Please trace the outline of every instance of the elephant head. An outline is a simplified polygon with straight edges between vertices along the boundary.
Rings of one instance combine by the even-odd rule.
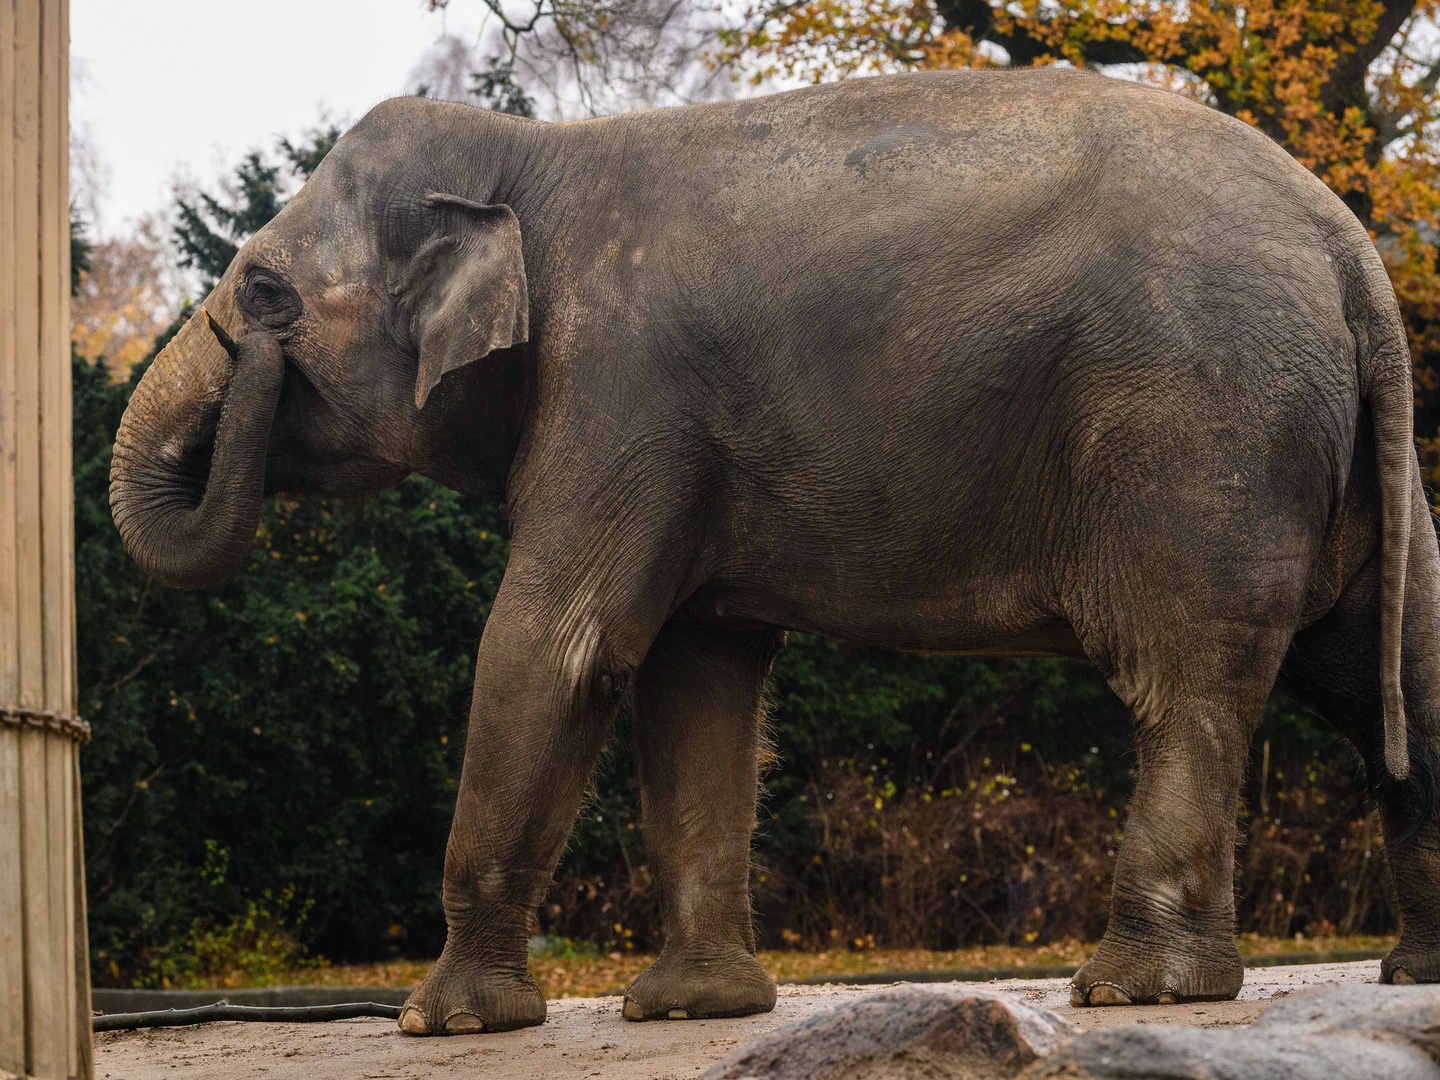
[[[110,504],[126,548],[143,570],[167,585],[195,589],[217,583],[242,561],[255,535],[264,495],[271,490],[349,496],[383,489],[428,465],[442,473],[461,451],[437,447],[457,416],[477,412],[470,392],[435,393],[445,374],[527,339],[529,302],[518,220],[510,208],[460,194],[477,180],[459,169],[421,168],[392,145],[421,103],[382,105],[341,141],[282,212],[246,243],[197,313],[163,350],[137,386],[115,439]]]

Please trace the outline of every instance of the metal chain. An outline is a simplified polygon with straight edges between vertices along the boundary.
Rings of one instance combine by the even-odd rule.
[[[46,728],[74,739],[81,747],[89,742],[91,737],[91,726],[78,716],[49,710],[38,710],[16,705],[0,705],[0,724]]]

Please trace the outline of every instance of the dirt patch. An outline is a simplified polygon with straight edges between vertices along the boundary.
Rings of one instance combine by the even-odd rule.
[[[552,1000],[545,1026],[501,1034],[417,1039],[403,1035],[392,1021],[363,1019],[315,1025],[213,1024],[194,1027],[99,1034],[95,1039],[96,1077],[111,1080],[143,1080],[190,1075],[221,1080],[252,1077],[273,1080],[406,1080],[453,1076],[542,1080],[588,1077],[618,1080],[679,1080],[693,1077],[755,1036],[837,1005],[875,992],[881,987],[781,987],[776,1009],[768,1015],[729,1020],[628,1023],[621,1018],[619,997]],[[1301,987],[1329,983],[1377,982],[1379,962],[1247,969],[1245,984],[1237,1001],[1148,1007],[1075,1009],[1068,1004],[1068,980],[1009,980],[982,985],[1015,993],[1028,1002],[1057,1010],[1085,1031],[1134,1022],[1216,1028],[1248,1024],[1269,1002]]]

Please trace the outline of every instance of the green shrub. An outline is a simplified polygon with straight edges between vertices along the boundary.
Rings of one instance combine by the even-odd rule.
[[[186,934],[145,951],[132,981],[137,986],[157,988],[183,988],[225,985],[243,976],[246,985],[267,985],[286,978],[295,970],[323,965],[323,959],[310,956],[301,938],[315,903],[314,898],[298,901],[293,885],[276,892],[264,888],[258,898],[247,900],[243,911],[218,924],[196,917]],[[214,841],[206,841],[207,857],[200,876],[207,887],[223,887],[228,869],[228,852]],[[120,978],[119,963],[113,960],[107,965],[112,978]]]

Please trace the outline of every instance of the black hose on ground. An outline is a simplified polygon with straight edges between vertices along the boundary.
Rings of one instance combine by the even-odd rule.
[[[240,1021],[294,1023],[321,1022],[363,1017],[399,1018],[402,1007],[364,1002],[302,1007],[270,1007],[235,1005],[222,1002],[185,1010],[170,1009],[150,1012],[103,1014],[92,1018],[92,1031],[98,1032],[144,1028],[182,1026],[218,1021]]]

